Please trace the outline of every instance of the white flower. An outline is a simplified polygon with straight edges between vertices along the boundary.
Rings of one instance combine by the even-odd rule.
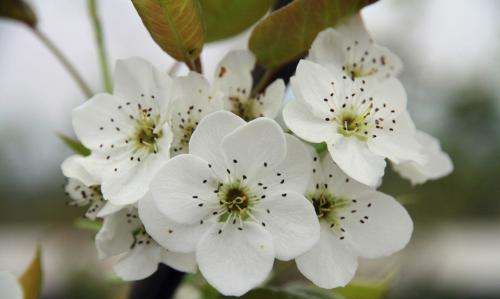
[[[327,29],[319,33],[313,43],[309,52],[309,59],[326,67],[332,70],[338,71],[342,71],[345,75],[353,80],[368,79],[374,78],[380,81],[388,78],[397,76],[401,71],[402,67],[402,63],[399,57],[386,48],[375,44],[366,29],[360,14],[357,14],[336,30],[332,28]]]
[[[8,272],[4,271],[0,271],[0,299],[23,299],[24,295],[23,296],[23,291],[20,284],[18,280],[15,276]]]
[[[99,257],[102,259],[120,255],[119,259],[113,267],[116,274],[121,278],[125,280],[138,280],[148,277],[156,271],[159,263],[163,263],[179,271],[195,273],[196,269],[196,263],[194,254],[180,253],[172,252],[162,247],[147,234],[138,215],[136,206],[130,205],[120,210],[104,216],[103,226],[96,236],[96,245]]]
[[[216,70],[214,81],[214,88],[224,94],[224,103],[225,109],[230,111],[248,121],[260,117],[276,118],[281,108],[284,98],[285,86],[283,80],[279,79],[270,84],[263,93],[255,97],[251,93],[253,82],[252,74],[251,72],[255,65],[255,57],[250,51],[244,50],[236,50],[228,53],[219,64]]]
[[[74,155],[66,159],[61,166],[63,174],[69,179],[65,187],[65,192],[70,198],[68,204],[81,207],[89,205],[89,207],[84,216],[92,220],[94,220],[100,216],[101,211],[105,213],[109,213],[109,211],[118,211],[122,206],[116,206],[109,202],[106,202],[102,195],[99,182],[88,172],[87,172],[83,166],[84,156]]]
[[[426,157],[428,161],[424,164],[420,164],[413,162],[408,162],[397,164],[393,164],[393,168],[403,177],[410,180],[413,185],[421,184],[430,179],[431,180],[437,179],[445,176],[449,174],[453,171],[453,164],[450,158],[441,148],[438,140],[432,136],[422,131],[416,131],[416,138],[422,146],[422,152]]]
[[[101,182],[101,190],[105,198],[115,205],[132,204],[145,195],[149,188],[149,184],[155,173],[170,157],[170,151],[177,152],[186,151],[187,141],[193,129],[204,114],[212,111],[212,104],[216,105],[216,100],[207,92],[208,84],[201,76],[191,72],[187,77],[172,79],[156,70],[150,63],[138,58],[117,61],[115,73],[114,93],[97,95],[73,111],[73,127],[81,142],[93,152],[84,161],[84,167]]]
[[[170,114],[169,121],[174,136],[171,148],[171,156],[188,152],[189,141],[191,136],[201,119],[213,112],[223,109],[222,92],[215,91],[211,88],[207,80],[201,75],[195,72],[190,72],[187,76],[174,78],[175,90],[175,100]]]
[[[306,194],[313,203],[321,225],[320,240],[311,250],[295,259],[301,273],[317,285],[323,288],[333,288],[346,285],[354,276],[357,266],[357,257],[375,258],[389,255],[405,247],[409,241],[413,230],[412,220],[404,208],[392,197],[372,189],[347,177],[334,163],[330,156],[326,154],[321,158],[315,154],[313,158],[313,179]]]
[[[192,233],[169,233],[168,223],[149,215],[140,202],[139,207],[149,233],[166,246],[177,244],[176,250],[194,251],[201,272],[210,284],[219,290],[222,294],[239,296],[263,282],[272,269],[274,259],[290,260],[310,249],[319,238],[319,224],[312,205],[303,195],[310,177],[310,161],[302,158],[309,153],[299,140],[283,133],[277,123],[267,118],[259,118],[248,123],[230,112],[220,110],[203,119],[190,140],[189,153],[173,157],[158,173],[151,185],[151,190],[156,207],[168,218],[187,227],[182,228]]]
[[[304,140],[315,143],[326,142],[329,151],[333,159],[344,172],[358,181],[374,187],[380,180],[383,175],[385,166],[385,157],[396,163],[411,161],[425,164],[425,158],[419,153],[420,145],[415,139],[415,131],[411,124],[410,118],[406,110],[406,94],[404,88],[396,78],[389,78],[381,82],[360,80],[353,81],[344,74],[333,69],[329,70],[311,61],[301,60],[297,68],[295,76],[291,78],[292,89],[297,99],[286,106],[283,113],[285,123],[292,131]]]

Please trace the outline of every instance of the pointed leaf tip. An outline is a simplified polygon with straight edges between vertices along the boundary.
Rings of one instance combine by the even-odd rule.
[[[30,264],[26,270],[19,279],[19,281],[22,287],[24,295],[24,299],[36,299],[40,298],[42,282],[42,275],[41,252],[41,246],[37,245],[35,256]]]
[[[134,6],[151,36],[154,40],[164,51],[177,60],[185,62],[189,65],[192,65],[201,52],[203,46],[205,33],[204,26],[201,15],[201,9],[198,0],[131,0]]]
[[[66,145],[71,149],[77,154],[84,156],[86,156],[90,155],[91,151],[87,148],[80,142],[77,140],[63,134],[59,133],[58,136],[63,142]]]

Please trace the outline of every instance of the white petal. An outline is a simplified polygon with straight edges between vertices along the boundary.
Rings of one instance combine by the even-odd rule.
[[[248,97],[251,90],[253,81],[251,73],[255,63],[255,58],[251,52],[246,50],[235,50],[230,52],[222,59],[217,68],[214,77],[214,85],[215,89],[219,90],[228,96],[244,97]]]
[[[423,164],[426,162],[426,158],[422,153],[422,145],[417,141],[415,131],[412,129],[413,123],[408,113],[402,113],[395,119],[396,123],[395,124],[391,123],[390,126],[393,130],[393,132],[387,129],[384,124],[384,129],[372,133],[377,137],[368,139],[367,144],[370,150],[374,153],[381,156],[386,157],[395,163],[399,163],[407,161],[411,161]]]
[[[115,213],[127,206],[125,205],[116,205],[108,201],[105,204],[100,210],[97,214],[96,216],[100,218],[104,218],[105,217]]]
[[[332,28],[328,28],[318,33],[318,34],[313,42],[309,51],[309,55],[308,59],[320,64],[326,66],[330,69],[336,68],[337,69],[341,69],[344,64],[346,63],[346,59],[344,51],[344,45],[345,43],[343,34],[336,30]]]
[[[202,158],[212,165],[214,171],[220,179],[225,177],[227,168],[225,158],[221,148],[222,140],[225,136],[232,132],[239,127],[243,126],[246,122],[242,119],[234,114],[226,111],[218,111],[207,116],[201,121],[192,135],[189,144],[189,149],[190,153]]]
[[[102,227],[96,235],[95,240],[99,258],[102,259],[117,255],[129,251],[130,247],[134,242],[133,231],[140,227],[139,220],[135,211],[134,212],[132,207],[131,209],[124,209],[114,214],[105,217]]]
[[[222,294],[228,296],[240,296],[264,282],[272,268],[275,254],[271,235],[259,225],[251,222],[246,222],[243,227],[243,230],[238,230],[238,225],[228,224],[219,235],[220,225],[214,225],[200,241],[196,252],[196,256],[200,271],[209,283],[214,287]]]
[[[368,45],[371,39],[370,35],[365,26],[360,12],[347,19],[342,23],[337,26],[339,33],[346,38],[349,38],[352,42],[357,41],[364,46]]]
[[[174,78],[175,92],[175,99],[181,103],[185,103],[184,107],[189,107],[190,105],[199,103],[198,98],[204,97],[207,101],[211,93],[210,88],[209,82],[200,73],[190,71],[187,76],[182,76]]]
[[[350,81],[342,80],[342,75],[334,70],[328,70],[319,64],[306,60],[301,60],[297,67],[295,76],[291,78],[291,86],[294,94],[297,98],[305,103],[311,108],[311,112],[320,119],[324,119],[331,115],[330,109],[337,110],[341,105],[341,101],[346,88],[348,89],[352,83]]]
[[[213,112],[223,109],[222,97],[222,93],[213,93],[210,89],[208,81],[201,75],[195,72],[191,72],[186,76],[175,78],[176,91],[175,94],[176,98],[172,106],[170,120],[171,127],[174,134],[174,139],[172,147],[172,154],[189,153],[189,141],[193,131],[205,116]]]
[[[152,179],[157,172],[169,159],[169,148],[172,136],[169,126],[165,124],[162,129],[163,133],[159,146],[159,151],[156,153],[145,153],[141,154],[131,151],[124,152],[110,156],[106,156],[98,153],[94,153],[85,159],[84,167],[95,176],[100,175],[102,180],[101,189],[103,196],[112,203],[116,205],[132,204],[144,196],[149,189],[149,185]],[[140,156],[140,162],[136,157]],[[130,159],[135,155],[135,159]]]
[[[76,179],[86,185],[86,186],[99,185],[99,182],[96,177],[89,173],[82,165],[82,161],[85,157],[78,155],[73,155],[64,160],[61,167],[63,173],[66,177]]]
[[[374,76],[380,82],[388,79],[389,78],[398,76],[401,72],[403,68],[403,63],[399,57],[387,48],[379,45],[374,44],[369,48],[371,59],[375,58],[377,61],[376,65],[374,66],[377,70]]]
[[[196,273],[197,266],[196,264],[195,253],[180,253],[169,251],[163,249],[161,252],[161,261],[165,264],[174,269],[183,272]]]
[[[334,196],[342,198],[352,198],[366,191],[369,187],[356,181],[345,174],[333,161],[330,155],[325,155],[321,160],[321,166],[323,173],[323,182],[328,184],[328,189]]]
[[[174,80],[175,88],[175,102],[171,112],[173,116],[177,115],[179,113],[185,114],[184,118],[195,117],[199,115],[206,115],[221,109],[223,108],[222,97],[222,93],[213,92],[210,87],[209,82],[201,74],[194,72],[189,72],[188,76],[176,77]],[[199,109],[203,110],[200,113]]]
[[[4,271],[0,271],[0,299],[23,299],[23,291],[20,284],[18,280],[15,276],[8,272]]]
[[[378,45],[374,43],[363,23],[362,18],[360,14],[356,14],[345,22],[338,25],[336,30],[330,28],[318,34],[311,48],[309,58],[310,59],[332,70],[343,70],[343,67],[347,65],[346,74],[349,78],[353,75],[348,72],[354,67],[363,74],[354,79],[357,81],[362,80],[381,82],[388,78],[397,76],[401,72],[402,66],[401,60],[393,53],[386,48]]]
[[[386,164],[383,157],[375,154],[370,151],[364,142],[360,141],[353,137],[349,138],[341,138],[334,144],[328,142],[328,149],[333,159],[336,163],[347,175],[364,184],[371,186],[375,186],[383,175]]]
[[[114,266],[113,269],[120,278],[126,281],[140,280],[148,277],[156,271],[159,263],[162,261],[162,248],[154,242],[150,244],[142,246],[136,246],[122,257]]]
[[[172,158],[158,173],[151,183],[151,191],[154,201],[160,212],[176,222],[187,224],[193,224],[198,223],[213,211],[218,205],[217,194],[213,192],[218,188],[218,181],[214,174],[211,170],[208,163],[199,157],[189,154],[184,154]]]
[[[126,101],[114,96],[107,94],[97,94],[89,100],[72,111],[72,119],[73,127],[78,138],[86,147],[92,150],[100,150],[103,148],[108,148],[112,146],[119,147],[126,145],[125,141],[134,130],[134,123],[130,118],[128,113],[123,109],[117,108],[125,105]]]
[[[251,190],[260,190],[259,195],[265,194],[280,193],[293,191],[303,195],[305,192],[311,177],[312,166],[311,164],[312,158],[309,151],[304,143],[297,138],[285,133],[287,153],[285,159],[276,168],[270,169],[266,169],[258,173],[257,180],[253,180],[251,186]]]
[[[337,235],[330,229],[328,224],[322,222],[320,238],[317,244],[310,250],[296,259],[297,266],[300,272],[317,286],[328,289],[345,286],[351,281],[355,274],[358,265],[357,258],[353,250],[349,248],[345,242],[339,239]]]
[[[134,109],[139,103],[144,107],[151,106],[155,112],[164,115],[168,112],[169,104],[171,100],[171,92],[174,87],[173,81],[168,75],[162,74],[153,66],[147,61],[141,58],[135,57],[123,60],[117,60],[114,75],[114,88],[113,93],[118,96],[132,103]]]
[[[285,85],[283,79],[278,79],[268,86],[263,94],[258,97],[255,103],[254,107],[255,111],[254,112],[256,116],[261,116],[270,118],[274,119],[278,115],[280,111],[282,106],[285,93]]]
[[[373,102],[374,108],[378,108],[377,112],[372,113],[372,116],[385,119],[385,122],[389,124],[389,120],[396,118],[406,112],[407,102],[407,95],[405,89],[398,79],[394,78],[389,78],[381,82],[375,81],[368,81],[365,87],[367,95],[373,98]]]
[[[155,203],[151,195],[149,194],[139,201],[138,206],[139,215],[145,228],[149,235],[155,239],[162,246],[169,250],[177,252],[194,252],[198,241],[207,229],[207,224],[200,225],[198,222],[192,225],[185,225],[179,224],[171,220],[161,213]]]
[[[260,202],[256,208],[255,217],[260,220],[263,227],[271,233],[277,259],[288,261],[308,251],[318,241],[320,229],[318,220],[313,206],[304,196],[294,192],[287,192],[280,194],[276,194],[267,199]]]
[[[148,191],[150,182],[161,166],[169,159],[159,154],[155,156],[151,156],[144,160],[134,167],[127,169],[122,169],[123,174],[105,179],[101,185],[103,196],[114,204],[119,205],[130,204],[135,202],[145,195]]]
[[[437,179],[447,175],[453,171],[453,164],[450,158],[441,148],[437,139],[426,133],[421,131],[417,131],[416,136],[417,140],[422,146],[423,153],[428,161],[422,165],[414,162],[406,162],[398,164],[393,164],[393,168],[403,177],[409,179],[414,184],[421,184],[425,182],[429,179]]]
[[[250,182],[258,177],[258,173],[267,169],[274,169],[283,161],[286,155],[286,140],[280,126],[273,120],[266,118],[258,118],[238,128],[224,138],[222,142],[222,148],[226,157],[226,161],[231,171],[231,177],[234,179],[244,179],[244,176],[248,177]]]
[[[337,135],[335,127],[329,122],[327,122],[313,115],[308,106],[298,100],[294,100],[286,105],[283,112],[283,119],[288,128],[301,138],[307,141],[315,143],[321,143],[334,137],[331,136]]]
[[[347,209],[338,212],[339,217],[345,217],[342,223],[352,247],[363,257],[370,258],[376,258],[389,255],[404,248],[409,241],[413,230],[413,223],[405,208],[393,198],[380,192],[370,190],[355,198],[356,202],[352,202]]]

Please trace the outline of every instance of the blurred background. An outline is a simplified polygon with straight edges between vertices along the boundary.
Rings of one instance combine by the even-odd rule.
[[[395,257],[376,261],[362,261],[358,280],[371,279],[393,273],[389,298],[458,298],[500,298],[500,0],[382,0],[362,11],[366,24],[377,42],[388,47],[403,59],[405,66],[401,79],[408,92],[410,112],[419,128],[439,138],[455,163],[455,171],[446,178],[414,187],[396,175],[389,169],[381,190],[397,197],[407,206],[415,222],[415,232],[409,247]],[[98,261],[93,244],[94,232],[75,226],[75,220],[84,210],[64,205],[66,200],[62,187],[65,182],[60,170],[61,161],[73,153],[57,138],[57,132],[73,136],[70,114],[72,109],[87,100],[55,58],[24,25],[0,18],[0,269],[20,274],[31,259],[37,242],[43,244],[44,280],[44,298],[116,298],[126,285],[113,276],[109,262]],[[30,0],[38,15],[41,29],[64,51],[96,92],[102,90],[96,50],[85,0]],[[111,63],[132,56],[142,56],[165,71],[174,63],[150,38],[130,1],[107,0],[98,2]],[[210,78],[218,61],[229,49],[246,48],[248,32],[229,40],[207,45],[202,56],[205,70]]]

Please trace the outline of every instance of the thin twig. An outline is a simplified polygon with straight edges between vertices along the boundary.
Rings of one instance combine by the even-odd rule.
[[[95,39],[99,58],[99,62],[101,70],[104,88],[106,92],[111,93],[112,89],[112,84],[107,57],[106,49],[104,41],[103,32],[101,22],[97,11],[97,7],[96,0],[88,0],[88,10],[91,21],[94,31]]]
[[[32,27],[29,27],[37,38],[39,39],[58,60],[68,72],[72,78],[77,84],[81,90],[86,96],[90,98],[93,94],[92,90],[90,89],[88,85],[81,76],[76,69],[67,58],[55,44],[42,32],[36,28]]]

